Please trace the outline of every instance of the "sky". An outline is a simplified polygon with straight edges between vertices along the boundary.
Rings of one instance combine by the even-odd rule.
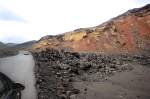
[[[104,22],[125,12],[130,9],[135,8],[141,7],[145,5],[150,3],[150,0],[0,0],[0,41],[7,43],[20,43],[32,40],[37,40],[44,36],[49,35],[55,35],[74,30],[78,28],[92,27],[93,26],[99,25]]]

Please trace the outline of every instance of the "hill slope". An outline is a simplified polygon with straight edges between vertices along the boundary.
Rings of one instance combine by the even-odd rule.
[[[17,54],[19,50],[25,50],[32,47],[32,45],[36,43],[36,41],[28,41],[30,42],[26,42],[21,44],[7,43],[7,44],[0,42],[0,57],[3,57],[15,55]]]
[[[61,49],[69,51],[81,51],[93,52],[91,51],[98,52],[108,52],[112,53],[117,52],[115,53],[122,52],[137,52],[145,50],[148,51],[150,48],[150,4],[147,5],[141,8],[132,9],[121,15],[108,21],[107,22],[95,27],[86,28],[82,28],[69,32],[60,35],[52,36],[46,36],[42,38],[38,42],[32,49],[38,51],[43,50],[47,48]]]
[[[34,40],[32,41],[30,41],[19,44],[17,44],[11,47],[11,48],[20,50],[27,49],[32,47],[32,45],[33,45],[37,42]]]

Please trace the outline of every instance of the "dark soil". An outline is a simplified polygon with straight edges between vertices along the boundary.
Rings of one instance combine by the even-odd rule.
[[[74,99],[73,96],[82,93],[82,89],[81,91],[80,88],[75,88],[74,83],[78,82],[82,82],[83,85],[85,84],[83,82],[100,82],[107,81],[107,78],[112,76],[118,73],[123,72],[131,71],[134,69],[132,65],[129,64],[140,64],[149,67],[150,65],[150,55],[148,54],[135,54],[137,55],[126,54],[112,55],[96,53],[84,53],[70,52],[60,51],[52,49],[47,49],[46,51],[38,52],[32,52],[35,60],[36,62],[35,71],[36,83],[36,87],[38,94],[38,99]],[[74,98],[77,99],[85,99],[83,98]],[[88,90],[85,87],[84,91]]]

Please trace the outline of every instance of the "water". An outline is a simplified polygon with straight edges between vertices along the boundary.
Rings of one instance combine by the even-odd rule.
[[[24,53],[28,53],[24,51],[20,51],[20,53],[18,55],[10,57],[5,58],[1,58],[0,61],[0,72],[4,73],[6,75],[14,81],[22,84],[26,87],[24,91],[22,91],[22,99],[36,99],[36,90],[34,84],[35,86],[35,79],[33,70],[35,63],[34,65],[34,61],[33,58],[31,54],[27,55],[24,55]]]

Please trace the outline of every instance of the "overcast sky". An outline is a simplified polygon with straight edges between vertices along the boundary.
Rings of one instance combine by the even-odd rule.
[[[98,25],[116,16],[125,12],[130,9],[143,6],[149,3],[150,3],[150,0],[0,0],[0,41],[6,42],[10,42],[19,43],[31,40],[37,40],[43,36],[48,35],[54,35],[62,33],[73,30],[79,28],[89,27]]]

